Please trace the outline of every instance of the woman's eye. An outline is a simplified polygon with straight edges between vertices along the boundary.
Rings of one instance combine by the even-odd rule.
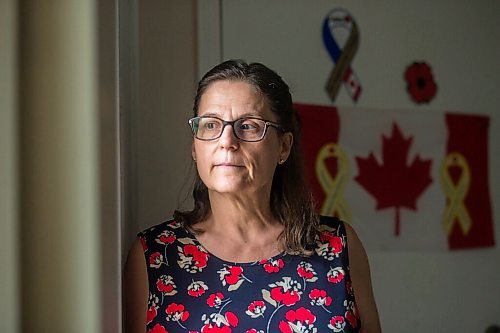
[[[242,122],[239,127],[242,130],[248,131],[252,130],[256,130],[260,127],[258,123],[254,122],[255,121],[245,120],[247,121]]]
[[[218,123],[216,122],[207,122],[204,124],[204,128],[208,130],[213,130],[217,128],[218,128]]]
[[[252,124],[242,124],[240,127],[240,129],[247,130],[251,130],[256,128],[256,126]]]

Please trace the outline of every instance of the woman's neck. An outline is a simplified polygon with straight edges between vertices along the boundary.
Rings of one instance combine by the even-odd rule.
[[[222,194],[214,192],[209,192],[211,211],[207,221],[212,227],[230,232],[245,232],[243,233],[260,232],[264,229],[277,223],[271,211],[269,200],[269,196],[261,193],[257,195],[247,196]]]
[[[277,240],[284,227],[274,218],[269,204],[269,200],[261,197],[245,198],[210,193],[211,212],[206,220],[195,226],[203,231],[197,238],[208,251],[228,261],[249,261],[271,257],[282,251]]]

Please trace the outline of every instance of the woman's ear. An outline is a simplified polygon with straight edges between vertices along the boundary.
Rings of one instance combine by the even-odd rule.
[[[281,150],[279,156],[278,164],[282,164],[286,161],[290,154],[293,144],[293,135],[291,132],[287,132],[283,134],[281,142]]]
[[[194,145],[194,141],[191,146],[191,151],[193,160],[196,162],[196,154]]]

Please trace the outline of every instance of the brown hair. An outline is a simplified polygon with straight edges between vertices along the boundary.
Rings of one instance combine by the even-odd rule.
[[[285,227],[279,239],[286,252],[308,255],[316,237],[319,217],[315,211],[311,192],[306,182],[300,145],[300,134],[298,114],[293,108],[292,99],[288,86],[278,74],[262,64],[258,63],[247,63],[241,60],[228,60],[214,67],[203,76],[198,85],[193,107],[194,115],[197,116],[200,99],[210,84],[220,80],[242,81],[252,85],[267,98],[272,111],[277,115],[278,123],[288,132],[292,133],[294,140],[289,157],[284,163],[277,166],[273,178],[270,199],[270,207],[274,217]],[[189,230],[195,233],[200,232],[192,227],[197,223],[207,218],[210,211],[210,202],[207,188],[196,171],[193,193],[194,207],[191,211],[174,211],[174,218]]]

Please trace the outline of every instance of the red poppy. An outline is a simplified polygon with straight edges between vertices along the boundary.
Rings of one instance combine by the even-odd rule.
[[[332,283],[337,283],[343,280],[345,273],[342,267],[336,267],[330,269],[327,274],[327,280]]]
[[[168,317],[174,321],[185,321],[187,320],[189,316],[189,312],[185,310],[184,305],[180,304],[173,303],[169,304],[166,310]]]
[[[140,242],[144,252],[146,252],[148,249],[146,241],[144,237],[140,237],[139,240],[140,238]]]
[[[328,326],[331,329],[335,332],[342,332],[345,326],[345,321],[344,317],[340,316],[335,316],[331,318],[329,323]]]
[[[290,289],[284,292],[283,288],[281,287],[278,287],[271,289],[270,294],[272,299],[274,299],[277,303],[282,302],[284,305],[289,306],[294,304],[298,301],[300,300],[300,295],[297,290]]]
[[[156,317],[157,313],[157,307],[153,306],[150,306],[147,312],[147,324],[151,323],[154,318]]]
[[[358,319],[352,311],[348,310],[345,314],[345,317],[352,327],[355,328],[358,326]]]
[[[431,67],[427,63],[423,62],[414,62],[406,68],[404,76],[407,83],[407,89],[413,101],[418,104],[425,103],[429,103],[433,99],[436,94],[437,90],[437,86],[434,79]]]
[[[152,254],[149,259],[150,267],[157,268],[159,268],[163,262],[163,256],[161,253],[157,252],[156,252]]]
[[[206,302],[210,307],[214,307],[218,308],[222,302],[223,298],[224,300],[224,296],[222,293],[218,292],[219,293],[212,294],[209,296]]]
[[[223,315],[219,314],[215,314],[212,318],[212,322],[205,322],[206,324],[202,327],[201,332],[204,333],[231,333],[232,331],[231,327],[236,327],[239,321],[236,315],[232,312],[228,311]]]
[[[265,311],[266,307],[264,302],[260,300],[259,300],[252,302],[248,307],[246,313],[248,315],[253,318],[256,318],[263,315]]]
[[[158,278],[158,279],[156,283],[158,290],[168,295],[173,295],[177,293],[175,284],[172,277],[168,275],[163,275]]]
[[[188,295],[189,295],[193,297],[199,297],[205,293],[208,288],[206,284],[202,281],[194,281],[188,286],[187,291]]]
[[[148,330],[148,333],[168,333],[168,332],[162,325],[158,324],[156,324],[153,328]]]
[[[331,304],[332,300],[330,296],[328,296],[325,290],[314,289],[309,293],[309,297],[312,301],[312,304],[319,305],[329,306]]]
[[[260,264],[263,265],[264,270],[268,273],[274,273],[278,272],[282,267],[283,269],[284,264],[282,259],[276,259],[278,260],[272,259],[268,259],[270,260],[262,260],[261,259]]]
[[[178,263],[180,267],[191,273],[200,272],[206,267],[209,256],[208,253],[201,248],[193,244],[188,244],[181,247],[179,245],[178,250],[180,259]]]
[[[170,244],[171,244],[174,242],[176,238],[174,232],[168,230],[164,230],[156,240],[157,243],[165,245]]]
[[[295,311],[291,310],[287,312],[285,317],[288,322],[282,321],[280,322],[279,327],[280,331],[284,333],[290,333],[294,332],[290,325],[304,327],[308,331],[314,328],[312,324],[316,321],[315,315],[311,313],[307,308],[301,307]]]
[[[300,277],[304,278],[305,281],[310,282],[314,282],[317,280],[316,273],[313,268],[311,264],[303,261],[297,266],[297,272]]]
[[[343,245],[342,238],[333,234],[332,233],[327,231],[324,231],[320,233],[320,239],[323,243],[327,242],[330,250],[330,254],[337,256],[342,252],[342,247]]]
[[[242,267],[236,266],[230,266],[229,271],[229,275],[226,275],[225,278],[226,282],[230,285],[233,285],[237,283],[238,282],[243,271]]]

